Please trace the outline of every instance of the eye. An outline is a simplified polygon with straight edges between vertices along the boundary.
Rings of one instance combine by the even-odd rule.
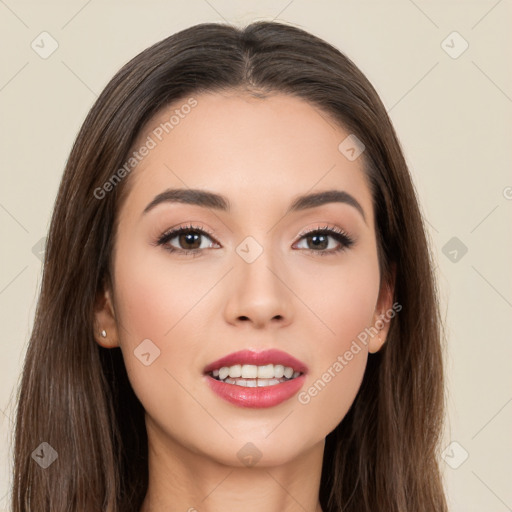
[[[161,235],[155,243],[155,245],[162,246],[169,252],[184,255],[200,256],[205,249],[211,248],[215,245],[221,247],[213,238],[212,234],[197,226],[191,225],[179,227],[166,232]],[[305,242],[307,247],[296,247],[317,255],[331,255],[347,249],[352,246],[355,242],[347,233],[336,227],[330,227],[327,226],[301,233],[299,244]],[[212,242],[210,244],[204,239],[208,239]],[[336,242],[331,243],[332,239]]]
[[[207,238],[212,240],[211,235],[206,231],[196,226],[190,225],[177,228],[162,234],[155,244],[163,247],[167,250],[172,253],[176,252],[184,255],[191,254],[199,256],[203,250],[212,246],[212,244],[203,244],[201,239]],[[179,245],[176,247],[173,243]]]
[[[306,243],[306,247],[297,247],[306,250],[316,255],[322,255],[322,256],[336,253],[348,249],[355,243],[354,239],[342,230],[336,227],[330,227],[327,226],[302,233],[300,235],[300,244],[303,240]],[[329,238],[334,239],[338,244],[337,248],[335,243],[331,245]]]

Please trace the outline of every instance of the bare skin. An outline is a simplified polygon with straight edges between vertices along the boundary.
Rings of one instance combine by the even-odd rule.
[[[130,176],[132,188],[119,214],[119,229],[115,240],[113,290],[107,289],[98,302],[96,331],[107,330],[107,337],[96,338],[104,348],[120,346],[133,389],[145,408],[149,448],[149,487],[141,512],[204,512],[240,510],[247,512],[321,511],[318,495],[325,438],[345,416],[358,392],[370,352],[377,352],[385,341],[389,322],[338,372],[332,374],[333,363],[350,348],[359,333],[372,326],[392,305],[392,288],[380,284],[372,201],[360,158],[350,162],[337,148],[348,133],[304,100],[281,94],[260,100],[235,92],[196,95],[197,104],[144,158]],[[277,347],[307,364],[309,369],[302,391],[311,387],[330,368],[332,377],[326,386],[305,404],[296,395],[276,406],[258,409],[238,407],[220,398],[205,384],[204,366],[238,349],[264,350]],[[143,215],[144,208],[159,194],[169,188],[199,189],[224,195],[232,205],[228,212],[190,204],[163,202]],[[355,198],[365,213],[346,203],[329,203],[284,215],[296,196],[332,189],[345,191]],[[166,242],[178,251],[198,247],[196,254],[173,253],[154,243],[165,231],[190,224],[212,234],[202,236],[196,245],[177,236]],[[344,245],[328,234],[321,248],[312,244],[313,235],[299,237],[300,233],[326,227],[344,230],[355,243],[335,253],[334,249]],[[263,250],[256,260],[248,264],[235,250],[250,235]],[[147,338],[160,350],[160,355],[147,367],[133,352]],[[133,147],[139,148],[157,125],[169,119],[170,112],[181,105],[172,105],[149,122]],[[249,442],[262,454],[257,464],[249,467],[236,454]]]

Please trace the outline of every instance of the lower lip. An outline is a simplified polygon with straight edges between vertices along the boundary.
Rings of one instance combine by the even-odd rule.
[[[233,384],[228,384],[215,379],[209,375],[206,375],[207,382],[211,389],[219,396],[225,400],[239,407],[254,408],[263,408],[275,406],[287,400],[293,396],[300,390],[304,383],[306,375],[302,374],[294,379],[271,386],[257,387],[244,387]]]

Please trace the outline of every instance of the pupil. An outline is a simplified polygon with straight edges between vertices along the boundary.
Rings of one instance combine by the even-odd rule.
[[[196,244],[200,236],[200,234],[196,233],[187,233],[189,234],[184,234],[180,235],[180,243],[182,242],[189,243],[193,243],[195,240]],[[190,247],[187,249],[194,249],[199,248],[200,244],[196,247]]]
[[[321,246],[320,248],[326,248],[328,244],[327,241],[327,237],[324,235],[312,235],[311,238],[314,242],[313,244],[315,248],[319,248],[319,246]],[[319,238],[324,238],[324,240],[317,243]]]

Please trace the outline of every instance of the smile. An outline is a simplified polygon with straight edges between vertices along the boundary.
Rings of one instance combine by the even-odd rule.
[[[231,366],[224,366],[218,369],[213,370],[210,375],[217,380],[229,384],[245,387],[258,387],[273,386],[291,380],[300,376],[301,372],[295,370],[291,367],[278,364],[269,364],[260,366],[245,364],[236,364]]]
[[[233,353],[211,363],[204,368],[203,373],[209,387],[217,396],[230,403],[239,407],[252,408],[262,408],[275,406],[289,399],[299,391],[303,386],[308,369],[306,365],[289,354],[275,349],[258,352],[244,350]]]

